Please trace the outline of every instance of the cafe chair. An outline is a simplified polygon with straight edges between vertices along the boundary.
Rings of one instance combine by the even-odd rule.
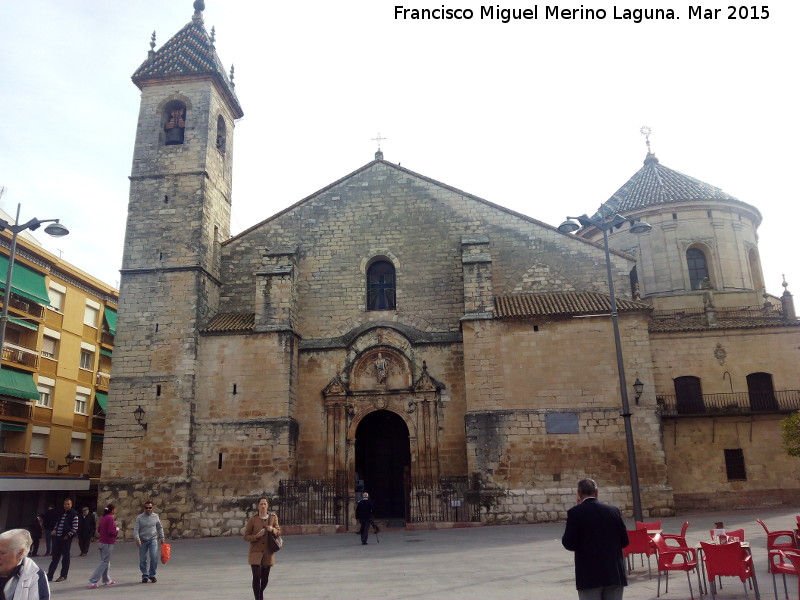
[[[670,571],[685,571],[689,583],[691,599],[694,599],[691,579],[689,572],[697,569],[698,563],[695,549],[686,547],[678,548],[668,546],[664,537],[660,534],[654,534],[652,538],[652,542],[657,551],[658,575],[657,598],[660,596],[660,589],[661,573],[665,571],[665,594],[669,592],[668,588]],[[698,577],[699,588],[702,595],[702,586]]]
[[[654,530],[660,530],[661,528],[662,521],[658,520],[660,521],[648,522],[635,521],[635,529]]]
[[[650,557],[656,553],[655,547],[645,529],[639,529],[635,530],[627,530],[629,540],[629,544],[623,550],[623,555],[627,560],[629,574],[633,569],[633,567],[631,555],[639,554],[643,566],[643,557],[646,556],[648,560],[648,577],[652,578],[651,572]]]
[[[712,598],[716,598],[716,589],[715,578],[720,577],[737,577],[741,580],[746,596],[748,595],[746,581],[752,580],[756,600],[760,600],[760,596],[752,556],[737,542],[722,544],[713,544],[700,542],[707,579],[711,587]]]
[[[667,542],[672,541],[677,543],[670,545],[671,549],[673,547],[684,548],[688,547],[686,540],[686,533],[691,523],[687,521],[683,523],[680,534],[662,534],[663,539]]]
[[[775,550],[792,550],[796,549],[796,544],[794,534],[791,530],[776,530],[770,531],[761,519],[756,519],[759,524],[763,527],[767,535],[767,548],[768,552]],[[782,538],[786,538],[785,542]]]
[[[780,574],[782,575],[786,600],[789,600],[788,590],[786,582],[786,575],[798,575],[798,569],[800,566],[800,551],[780,550],[769,551],[770,568],[776,600],[778,599],[777,585],[775,581],[775,574]],[[798,597],[800,597],[800,579],[798,585]]]

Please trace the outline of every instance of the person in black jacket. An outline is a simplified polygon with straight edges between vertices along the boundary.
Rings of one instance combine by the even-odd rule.
[[[372,522],[375,510],[375,505],[369,498],[369,494],[364,492],[361,499],[356,506],[355,516],[360,522],[360,533],[362,545],[366,545],[369,533],[369,527],[371,522]]]
[[[48,508],[46,512],[41,515],[42,521],[42,525],[44,530],[46,546],[46,551],[45,556],[50,556],[52,552],[52,537],[51,532],[55,527],[59,516],[58,512],[55,508],[55,506],[52,502],[48,504]]]
[[[576,583],[579,600],[621,600],[627,581],[622,549],[629,544],[626,527],[618,507],[597,501],[598,489],[594,480],[587,478],[578,482],[578,504],[568,510],[566,527],[562,539],[562,544],[566,549],[574,552]]]
[[[90,512],[89,507],[83,507],[81,514],[78,515],[79,521],[77,536],[80,550],[80,556],[87,556],[89,549],[91,540],[96,531],[96,519],[94,513]]]

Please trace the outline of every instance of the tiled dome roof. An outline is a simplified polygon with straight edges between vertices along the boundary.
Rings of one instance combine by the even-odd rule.
[[[747,206],[760,215],[755,208],[744,203],[716,187],[662,165],[653,153],[648,153],[642,168],[631,177],[603,206],[613,213],[617,212],[623,214],[643,208],[686,201],[703,201],[712,200],[730,202]]]
[[[196,16],[157,51],[151,51],[147,58],[131,77],[133,81],[140,89],[145,81],[167,78],[179,78],[183,76],[209,75],[215,78],[223,91],[228,97],[237,118],[241,117],[243,113],[234,89],[234,85],[225,70],[216,52],[212,38],[205,29],[202,19]]]

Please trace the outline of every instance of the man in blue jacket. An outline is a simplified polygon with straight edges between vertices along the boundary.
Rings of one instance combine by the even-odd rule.
[[[576,584],[579,600],[621,600],[627,581],[622,550],[629,542],[626,528],[618,508],[598,501],[598,489],[594,480],[587,478],[578,482],[578,504],[568,510],[566,527],[561,542],[565,548],[575,553],[575,564]]]

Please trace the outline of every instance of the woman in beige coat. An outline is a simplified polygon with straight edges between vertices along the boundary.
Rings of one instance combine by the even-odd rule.
[[[244,540],[250,543],[248,558],[252,571],[252,586],[255,600],[264,600],[264,591],[267,586],[271,567],[274,563],[274,554],[269,551],[267,544],[269,531],[277,536],[281,536],[281,531],[276,514],[268,511],[269,504],[267,499],[262,497],[258,501],[258,513],[249,519],[245,527]]]

